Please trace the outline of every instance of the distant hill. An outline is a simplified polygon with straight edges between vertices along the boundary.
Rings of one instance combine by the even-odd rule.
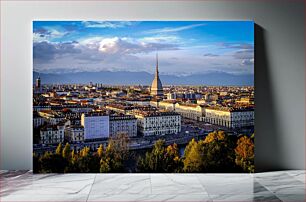
[[[102,71],[98,72],[88,72],[66,73],[59,74],[51,73],[43,73],[33,72],[33,82],[40,75],[43,84],[67,83],[87,83],[91,82],[96,83],[120,85],[151,85],[154,75],[146,72],[136,72],[120,71],[116,72],[106,71]],[[160,75],[160,79],[164,85],[254,85],[254,75],[249,74],[245,75],[236,75],[220,72],[213,72],[215,73],[199,74],[184,76],[164,75]]]

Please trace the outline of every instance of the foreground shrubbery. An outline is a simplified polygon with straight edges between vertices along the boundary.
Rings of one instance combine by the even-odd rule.
[[[164,140],[160,140],[156,141],[151,151],[146,152],[145,155],[139,155],[135,158],[131,158],[128,147],[129,138],[122,133],[115,138],[110,139],[107,147],[105,148],[101,145],[95,152],[91,152],[87,146],[78,152],[71,150],[68,142],[63,148],[60,143],[54,153],[48,152],[41,156],[34,155],[33,161],[34,163],[34,172],[40,172],[44,173],[49,172],[61,173],[66,172],[130,172],[129,167],[125,162],[129,161],[133,163],[135,168],[133,171],[140,172],[171,172],[169,173],[187,172],[254,172],[254,146],[253,137],[248,137],[243,135],[239,136],[231,136],[222,131],[216,131],[209,134],[204,140],[195,141],[193,138],[185,148],[184,156],[180,157],[179,153],[179,149],[177,144],[166,146]]]

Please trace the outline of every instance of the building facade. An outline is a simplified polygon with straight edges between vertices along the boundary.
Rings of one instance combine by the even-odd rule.
[[[72,125],[68,127],[65,130],[65,140],[67,140],[67,141],[72,143],[83,142],[84,140],[84,127],[80,125]]]
[[[84,128],[84,140],[96,139],[105,138],[109,138],[109,116],[105,114],[101,113],[85,113],[87,114],[82,114],[81,119],[81,124]]]
[[[121,116],[110,116],[110,137],[114,137],[119,134],[121,133],[126,134],[130,137],[134,137],[137,136],[137,120],[134,116],[128,115],[123,115]]]
[[[43,127],[40,131],[40,143],[43,144],[55,144],[62,143],[64,140],[64,132],[65,126],[60,125],[56,126],[52,125],[50,125]]]
[[[144,136],[161,135],[172,134],[176,134],[180,132],[181,130],[181,117],[178,113],[172,112],[155,112],[153,113],[139,113],[135,115],[137,119],[137,124],[139,132]]]
[[[152,101],[151,100],[150,105],[156,107],[160,109],[164,109],[170,111],[174,111],[175,107],[175,105],[176,101],[172,100],[164,100],[162,101]]]
[[[254,126],[254,110],[252,109],[239,110],[231,109],[220,109],[206,108],[205,111],[205,116],[204,120],[209,123],[222,126],[229,128],[239,128],[251,126]]]
[[[202,121],[204,114],[205,108],[201,106],[196,104],[188,104],[176,103],[175,106],[175,112],[179,113],[182,117],[199,121]]]
[[[38,112],[38,115],[44,118],[47,123],[52,125],[56,125],[65,120],[65,116],[61,113],[51,110],[42,110]]]
[[[33,116],[33,128],[37,128],[41,126],[45,123],[45,119],[43,117],[39,116],[37,112],[34,111]]]

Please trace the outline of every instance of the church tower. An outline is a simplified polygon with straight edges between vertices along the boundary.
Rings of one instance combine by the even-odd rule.
[[[41,85],[41,80],[39,75],[38,78],[36,80],[36,89],[40,89]]]
[[[39,75],[37,79],[36,78],[35,87],[35,91],[39,93],[41,93],[42,92],[41,79]]]
[[[155,76],[151,86],[151,96],[163,96],[163,89],[162,84],[159,77],[158,64],[158,54],[156,54],[156,67]]]

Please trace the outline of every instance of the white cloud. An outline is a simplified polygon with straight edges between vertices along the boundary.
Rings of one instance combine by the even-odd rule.
[[[178,40],[180,39],[176,36],[152,36],[148,37],[145,37],[139,40],[141,41],[151,43],[172,43],[180,41]]]
[[[105,38],[103,37],[90,37],[92,38],[87,38],[80,40],[79,39],[79,44],[83,45],[84,46],[85,46],[90,49],[99,49],[100,45],[100,42]]]
[[[129,54],[146,53],[154,51],[165,50],[174,50],[179,49],[178,44],[167,41],[160,39],[149,38],[145,39],[139,39],[124,37],[113,37],[109,38],[103,37],[93,37],[91,38],[87,38],[79,41],[79,44],[90,49],[97,50],[105,54]]]
[[[111,54],[117,53],[120,49],[122,44],[119,44],[123,42],[122,40],[117,37],[113,37],[115,38],[108,38],[104,39],[101,41],[100,42],[99,51],[106,53]]]
[[[203,26],[207,25],[203,23],[199,24],[196,24],[184,26],[176,27],[167,27],[160,29],[154,29],[143,32],[146,34],[151,34],[164,33],[177,32],[190,29],[202,26]]]

